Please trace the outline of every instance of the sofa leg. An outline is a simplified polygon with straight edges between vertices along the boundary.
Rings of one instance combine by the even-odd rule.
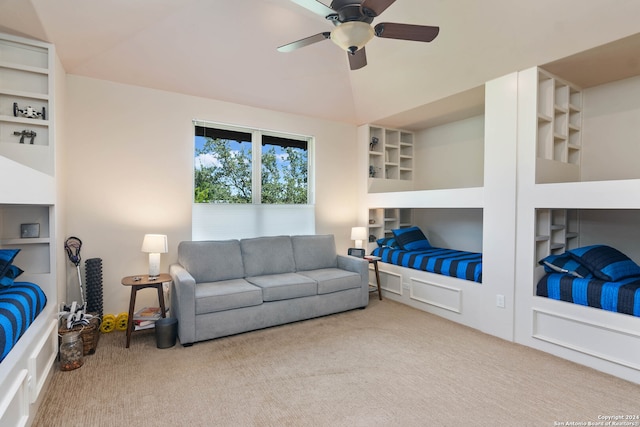
[[[186,343],[184,344],[180,344],[184,347],[189,347],[193,346],[194,343]]]

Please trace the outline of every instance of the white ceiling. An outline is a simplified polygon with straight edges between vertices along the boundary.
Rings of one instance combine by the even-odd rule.
[[[388,126],[398,125],[409,126],[423,104],[480,86],[484,82],[511,72],[552,61],[580,51],[640,32],[640,0],[626,0],[398,0],[373,22],[397,22],[441,26],[440,35],[431,43],[424,43],[375,38],[367,45],[368,66],[358,71],[349,71],[346,54],[328,40],[290,53],[278,53],[275,47],[333,28],[324,19],[288,0],[0,0],[0,31],[53,43],[67,73],[198,96],[280,111],[357,124],[385,121]]]

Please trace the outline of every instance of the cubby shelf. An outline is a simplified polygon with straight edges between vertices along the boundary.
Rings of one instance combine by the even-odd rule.
[[[375,240],[385,237],[392,237],[392,230],[400,228],[408,227],[412,225],[412,209],[386,208],[377,208],[373,209],[369,209],[369,223],[368,227],[369,241],[368,253],[375,248]]]
[[[368,156],[369,160],[369,178],[374,179],[396,180],[409,181],[413,180],[413,133],[405,131],[392,129],[386,129],[381,127],[369,126],[367,139],[369,146]]]
[[[571,181],[578,181],[580,177],[580,162],[582,113],[582,94],[579,88],[542,69],[538,69],[537,138],[537,164],[536,183]]]
[[[559,254],[568,250],[578,247],[579,235],[579,223],[578,210],[574,209],[542,209],[536,209],[536,233],[534,238],[536,247],[535,256],[535,263],[551,254]]]

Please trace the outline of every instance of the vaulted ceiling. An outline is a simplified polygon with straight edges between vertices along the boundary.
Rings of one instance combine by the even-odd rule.
[[[328,40],[288,53],[277,52],[276,47],[332,28],[330,22],[289,0],[54,0],[0,0],[0,32],[52,42],[67,73],[338,121],[356,124],[381,121],[409,125],[408,118],[429,102],[476,87],[487,81],[508,73],[544,63],[639,32],[640,1],[634,0],[481,0],[398,0],[373,22],[394,22],[440,26],[440,34],[432,43],[425,43],[375,38],[367,44],[368,66],[350,72],[345,52]]]

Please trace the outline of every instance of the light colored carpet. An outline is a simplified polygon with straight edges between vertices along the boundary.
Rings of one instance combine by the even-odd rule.
[[[96,354],[86,357],[83,368],[67,372],[56,371],[35,421],[35,426],[454,426],[551,426],[569,422],[597,422],[602,415],[640,414],[640,386],[516,344],[510,343],[389,300],[380,301],[373,295],[369,308],[196,344],[191,347],[156,348],[153,332],[134,333],[130,349],[126,349],[124,332],[102,335]]]

